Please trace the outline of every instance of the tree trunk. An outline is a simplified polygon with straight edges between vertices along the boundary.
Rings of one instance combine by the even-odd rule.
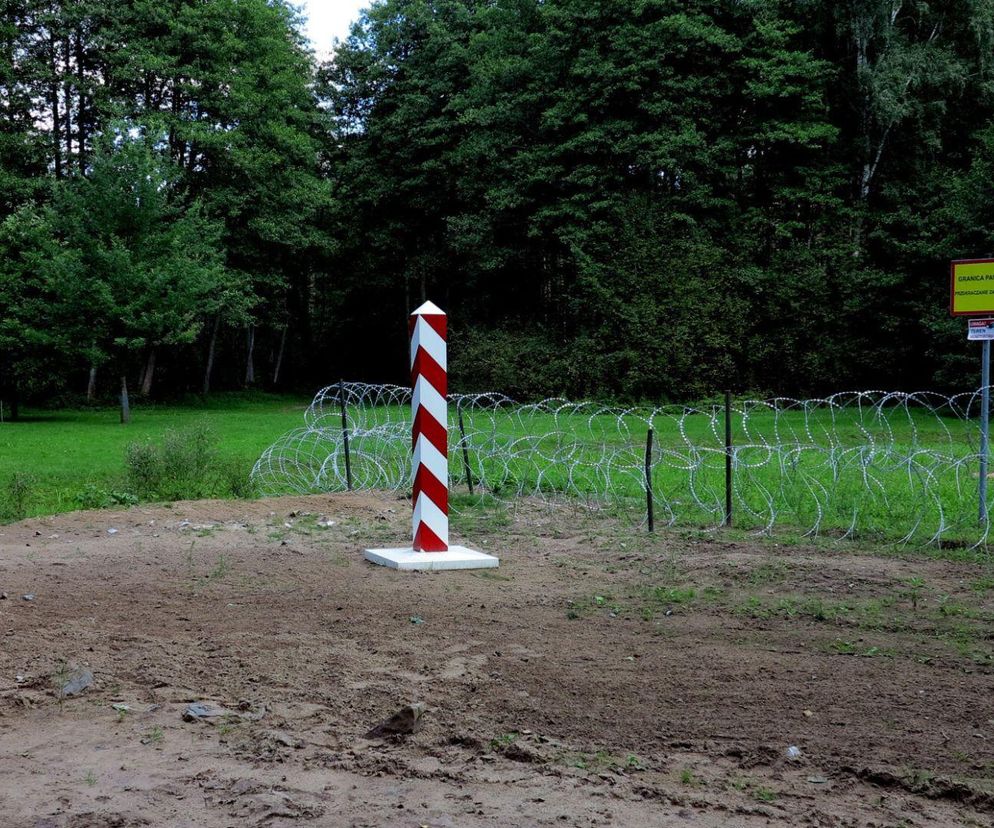
[[[128,393],[126,374],[121,374],[121,390],[120,394],[121,414],[121,424],[129,424],[131,417],[130,412],[130,403]]]
[[[203,382],[203,388],[202,392],[204,396],[208,395],[210,391],[211,377],[215,359],[216,344],[221,318],[219,313],[215,317],[209,344],[209,347]]]
[[[285,346],[287,335],[288,326],[284,325],[281,335],[280,343],[276,359],[273,378],[273,382],[274,388],[278,383],[285,350]]]
[[[84,95],[85,83],[84,48],[81,32],[78,28],[75,33],[75,47],[77,82],[78,86],[77,95],[77,151],[78,155],[77,164],[80,172],[85,172],[86,166],[86,142],[87,138],[86,119],[87,115],[85,93]]]
[[[150,396],[156,363],[156,349],[153,347],[150,351],[148,356],[146,365],[143,374],[141,386],[141,392],[142,396],[146,397]]]
[[[89,370],[89,376],[87,388],[87,400],[92,402],[94,400],[96,392],[97,366],[92,365]]]
[[[19,393],[16,381],[11,385],[10,394],[10,418],[13,422],[19,420]]]
[[[247,351],[246,368],[244,384],[247,387],[255,383],[254,360],[255,334],[255,325],[249,325],[247,333]]]
[[[71,168],[73,157],[72,150],[73,132],[72,125],[72,86],[71,79],[73,75],[71,67],[70,44],[68,37],[63,40],[63,73],[64,119],[63,130],[65,138],[65,163],[67,174]]]
[[[50,104],[52,108],[51,118],[52,128],[53,157],[55,177],[60,180],[63,176],[61,138],[61,128],[59,108],[59,102],[58,85],[54,81],[50,86]],[[53,75],[55,71],[53,57]]]

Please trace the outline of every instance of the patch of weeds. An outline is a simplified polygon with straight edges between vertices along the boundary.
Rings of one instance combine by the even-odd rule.
[[[781,583],[787,579],[790,569],[789,565],[784,559],[776,559],[776,560],[763,563],[749,571],[748,580],[750,584],[757,585],[772,584]]]
[[[758,596],[751,596],[744,602],[733,610],[738,614],[742,614],[752,618],[758,618],[765,617],[765,610],[763,602]]]
[[[971,588],[977,592],[986,592],[994,590],[994,575],[987,575],[976,580],[971,583]]]
[[[483,569],[473,571],[471,576],[487,580],[508,582],[514,580],[509,576],[499,573],[496,569]]]
[[[141,740],[143,744],[161,744],[165,738],[164,730],[159,726],[155,726],[146,731]]]
[[[83,489],[75,495],[74,502],[79,509],[88,510],[111,508],[119,506],[131,507],[139,504],[139,498],[130,492],[110,491],[90,483],[85,485]]]
[[[921,601],[926,585],[923,579],[919,577],[912,577],[907,582],[907,588],[902,595],[910,601],[913,610],[917,611],[919,602]]]
[[[466,493],[451,492],[449,497],[450,509],[450,520],[453,527],[465,534],[491,533],[499,529],[507,528],[512,524],[513,518],[506,502],[489,495],[470,495]]]
[[[801,599],[793,597],[782,597],[772,602],[768,602],[757,596],[751,596],[736,608],[736,612],[756,619],[781,618],[785,619],[806,618],[821,622],[834,622],[851,614],[853,609],[850,605],[842,602],[827,602],[817,597]]]
[[[148,442],[129,443],[125,452],[125,466],[128,489],[144,498],[173,500],[209,497],[230,490],[218,473],[217,452],[218,437],[205,420],[184,429],[167,431],[158,445]]]
[[[57,666],[52,675],[52,682],[55,693],[59,703],[60,711],[64,705],[65,695],[62,690],[68,682],[72,673],[72,671],[67,662],[63,660]]]
[[[765,803],[771,803],[777,800],[778,796],[777,792],[769,788],[759,786],[752,791],[753,798],[757,801]]]
[[[83,781],[88,785],[92,786],[96,784],[98,780],[96,775],[92,770],[88,770],[84,776]]]
[[[593,753],[572,753],[561,757],[561,761],[568,766],[582,770],[593,770],[611,768],[636,767],[627,765],[625,761],[604,750]]]
[[[937,611],[939,615],[944,617],[961,616],[970,616],[974,613],[966,606],[955,602],[951,600],[949,595],[943,595],[939,598]]]
[[[218,471],[222,484],[231,496],[237,499],[251,499],[257,496],[257,489],[249,471],[241,463],[232,460],[219,464]]]
[[[29,506],[34,496],[36,483],[35,477],[29,474],[21,472],[14,472],[7,480],[3,489],[3,497],[0,501],[0,515],[3,519],[15,521],[24,519],[27,515]]]
[[[206,575],[206,580],[209,582],[222,580],[231,572],[232,568],[230,561],[224,553],[220,553],[217,560],[214,568]]]
[[[929,788],[936,778],[936,774],[932,771],[926,769],[916,768],[905,768],[902,772],[901,776],[911,790],[916,791]]]
[[[837,639],[829,645],[831,650],[838,654],[870,658],[875,657],[893,657],[895,654],[893,650],[889,648],[881,648],[876,646],[872,646],[864,648],[850,641]]]
[[[800,604],[799,613],[804,616],[819,621],[835,621],[851,613],[852,609],[848,604],[841,602],[825,602],[819,598],[810,598]]]
[[[685,766],[680,773],[680,780],[682,784],[693,787],[698,787],[703,784],[703,780],[694,774],[691,768]]]
[[[492,751],[500,751],[512,745],[519,737],[519,733],[515,732],[507,732],[491,740],[489,744]]]
[[[651,588],[650,599],[658,603],[671,604],[687,604],[693,602],[697,597],[697,593],[696,589],[689,587],[658,587]]]
[[[637,755],[631,754],[626,757],[623,767],[629,770],[641,771],[646,769],[646,767],[642,760]]]

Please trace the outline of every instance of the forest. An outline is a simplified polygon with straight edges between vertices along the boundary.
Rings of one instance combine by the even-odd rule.
[[[977,386],[977,352],[948,311],[948,260],[994,254],[994,0],[375,0],[327,59],[319,59],[303,36],[300,12],[282,0],[0,0],[0,395],[9,407],[130,397],[163,399],[224,389],[307,390],[343,379],[406,383],[406,314],[428,297],[450,313],[452,389],[458,391],[498,390],[526,399],[561,394],[619,400],[686,401],[720,391],[801,396],[855,388],[965,389]]]

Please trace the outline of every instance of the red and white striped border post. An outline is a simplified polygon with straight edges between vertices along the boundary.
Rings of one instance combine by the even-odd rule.
[[[429,301],[412,313],[409,321],[411,376],[413,388],[412,407],[413,429],[413,551],[435,553],[448,551],[447,356],[447,318],[444,312]]]
[[[401,549],[365,549],[365,559],[375,564],[399,570],[444,570],[494,568],[500,565],[498,557],[458,545],[450,547],[448,530],[447,377],[447,316],[436,306],[428,301],[411,315],[409,324],[410,340],[410,359],[413,389],[412,403],[413,481],[413,546]]]

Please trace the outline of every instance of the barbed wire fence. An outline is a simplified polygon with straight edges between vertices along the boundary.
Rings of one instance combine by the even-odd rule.
[[[480,499],[529,499],[612,511],[648,525],[715,528],[726,524],[733,513],[735,526],[766,534],[782,528],[810,536],[889,541],[905,544],[987,547],[990,522],[978,513],[980,391],[955,395],[862,391],[804,400],[783,397],[698,406],[623,407],[553,398],[526,405],[500,393],[450,395],[449,464],[454,510]],[[303,426],[284,435],[260,456],[251,474],[258,490],[265,495],[363,490],[408,490],[411,486],[411,389],[399,386],[340,382],[319,392],[305,413]],[[733,438],[726,442],[726,422]]]

